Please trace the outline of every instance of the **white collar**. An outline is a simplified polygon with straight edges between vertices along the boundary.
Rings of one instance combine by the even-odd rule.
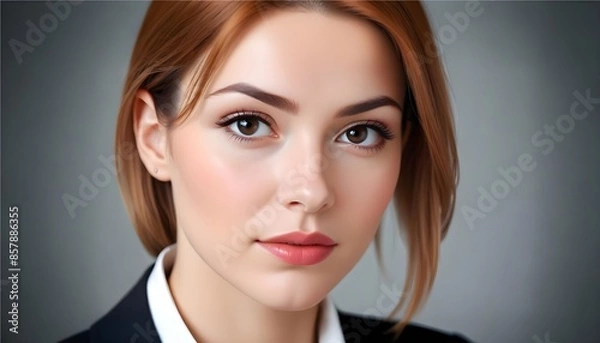
[[[192,343],[196,342],[185,324],[178,311],[169,288],[167,281],[166,276],[170,271],[174,262],[176,245],[174,244],[163,249],[158,256],[147,283],[147,289],[148,299],[151,315],[156,327],[158,333],[162,342],[169,343],[173,342],[178,343]],[[333,304],[328,297],[321,304],[323,312],[319,326],[319,343],[344,343],[344,338],[337,311]]]

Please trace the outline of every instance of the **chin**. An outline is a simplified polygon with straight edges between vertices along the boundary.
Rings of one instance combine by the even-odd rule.
[[[280,275],[258,279],[256,284],[252,285],[253,290],[252,294],[248,294],[257,301],[271,308],[283,311],[300,311],[308,309],[318,305],[321,301],[325,299],[335,284],[334,282],[325,283],[323,279],[316,283],[314,279],[300,273],[296,275]]]

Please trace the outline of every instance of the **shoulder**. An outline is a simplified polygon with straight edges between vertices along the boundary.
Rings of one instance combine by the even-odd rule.
[[[147,300],[146,284],[153,265],[151,265],[139,279],[138,281],[129,291],[111,310],[87,329],[62,340],[58,343],[70,343],[123,342],[132,342],[144,339],[149,342],[154,342],[159,341]]]
[[[146,285],[152,266],[150,266],[135,285],[112,310],[86,330],[73,335],[59,342],[60,343],[132,342],[144,339],[149,342],[155,342],[160,341],[152,318],[147,299]],[[459,335],[446,333],[432,328],[414,324],[407,325],[398,339],[394,339],[394,333],[389,331],[395,323],[378,318],[358,315],[345,312],[338,310],[338,316],[346,343],[368,343],[372,342],[383,343],[414,343],[418,342],[437,343],[470,343],[470,341]]]
[[[397,339],[394,339],[394,333],[389,330],[397,323],[374,317],[363,316],[341,311],[338,311],[340,320],[346,343],[370,342],[391,343],[415,343],[419,342],[438,343],[472,343],[461,335],[448,333],[432,328],[415,324],[410,324],[406,326]]]

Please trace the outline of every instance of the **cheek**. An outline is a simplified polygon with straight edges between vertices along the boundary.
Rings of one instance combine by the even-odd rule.
[[[335,270],[339,279],[343,278],[356,264],[364,254],[376,233],[385,210],[392,199],[399,175],[400,151],[397,155],[388,155],[381,159],[359,160],[353,158],[339,160],[331,171],[332,186],[336,189],[334,209],[325,216],[326,226],[331,229],[340,246],[335,258],[330,261],[328,265],[329,270]]]
[[[336,187],[339,191],[336,204],[340,206],[340,211],[347,214],[344,219],[348,231],[352,235],[345,235],[346,239],[354,240],[354,237],[359,237],[363,240],[370,241],[376,231],[385,210],[392,199],[398,179],[400,159],[398,152],[397,158],[388,158],[372,163],[355,164],[351,167],[347,166],[340,168],[351,171],[351,173],[341,172],[336,180]]]
[[[233,231],[248,218],[257,206],[268,198],[268,192],[269,186],[265,168],[255,164],[254,168],[248,168],[248,163],[244,163],[244,159],[223,149],[223,140],[216,139],[208,134],[201,135],[191,130],[183,130],[173,137],[172,144],[174,171],[172,178],[174,197],[176,204],[178,220],[189,238],[196,242],[202,241],[207,242],[211,241],[224,243],[229,240]]]

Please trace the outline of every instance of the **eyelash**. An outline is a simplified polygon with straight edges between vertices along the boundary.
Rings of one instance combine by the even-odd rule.
[[[244,119],[258,118],[272,129],[274,124],[271,118],[259,112],[242,109],[238,110],[235,110],[232,114],[225,117],[216,122],[219,127],[223,127],[234,141],[242,142],[246,143],[255,140],[255,138],[241,136],[231,131],[228,126],[237,121]]]
[[[349,130],[356,127],[364,127],[372,129],[376,131],[380,135],[383,140],[375,146],[365,147],[354,144],[350,144],[351,147],[364,151],[369,152],[376,152],[382,149],[385,145],[386,141],[393,140],[394,136],[391,130],[384,124],[378,121],[372,120],[366,120],[362,121],[356,122],[344,130],[342,134],[344,134]]]
[[[231,131],[228,126],[240,120],[244,119],[257,118],[272,129],[274,124],[271,118],[260,112],[243,109],[235,110],[232,114],[225,117],[216,122],[218,126],[226,129],[230,136],[235,141],[246,143],[253,141],[255,138],[241,136]],[[348,144],[353,148],[369,152],[374,152],[380,150],[385,145],[385,141],[394,139],[394,135],[390,129],[384,124],[378,121],[372,120],[365,120],[354,123],[345,129],[342,134],[353,128],[360,127],[366,127],[374,130],[384,139],[380,143],[374,146],[366,147],[360,146],[356,144]]]

